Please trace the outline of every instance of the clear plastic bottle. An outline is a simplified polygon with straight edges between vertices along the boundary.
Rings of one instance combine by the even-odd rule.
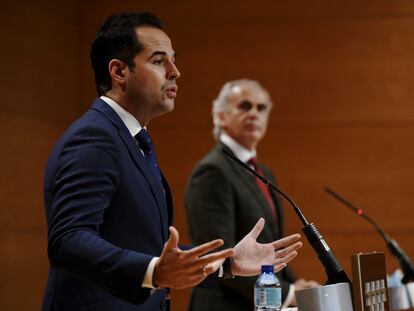
[[[273,265],[263,265],[261,268],[262,273],[261,274],[255,283],[254,289],[255,311],[274,311],[281,310],[281,288],[280,283],[278,279],[274,273],[274,269]]]

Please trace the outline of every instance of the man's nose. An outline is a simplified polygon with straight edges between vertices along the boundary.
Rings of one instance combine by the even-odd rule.
[[[181,75],[180,72],[175,64],[176,63],[171,62],[167,72],[167,79],[172,80],[178,79]]]
[[[248,111],[248,119],[249,119],[253,120],[258,119],[259,115],[259,110],[258,112],[257,108],[254,107],[252,108]]]
[[[250,108],[248,112],[250,114],[248,115],[255,116],[257,117],[258,116],[260,112],[259,110],[259,106],[258,105],[254,105],[254,103],[251,108]]]

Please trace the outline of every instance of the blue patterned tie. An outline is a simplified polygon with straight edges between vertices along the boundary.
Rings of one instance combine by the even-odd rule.
[[[163,184],[160,170],[158,165],[157,158],[154,146],[152,141],[149,135],[146,130],[142,128],[139,133],[134,136],[137,141],[141,150],[143,151],[148,164],[154,176],[161,186],[163,189]]]

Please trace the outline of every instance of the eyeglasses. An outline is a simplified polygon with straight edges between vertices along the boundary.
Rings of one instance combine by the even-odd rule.
[[[246,112],[250,111],[252,108],[256,107],[257,111],[260,112],[265,112],[269,110],[269,105],[267,104],[261,103],[253,104],[251,101],[247,100],[243,100],[237,105],[237,109],[241,111]]]

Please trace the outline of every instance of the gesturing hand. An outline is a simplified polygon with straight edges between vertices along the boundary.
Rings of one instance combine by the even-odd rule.
[[[260,273],[261,265],[275,265],[275,271],[279,271],[285,267],[289,261],[296,257],[297,253],[296,251],[302,246],[302,243],[297,241],[301,238],[299,234],[294,234],[279,240],[264,244],[258,243],[256,240],[263,228],[265,222],[263,218],[260,218],[259,220],[250,232],[234,247],[235,253],[232,265],[232,272],[234,275],[247,276],[252,276]]]
[[[180,289],[194,286],[201,282],[208,275],[216,271],[218,266],[213,263],[234,255],[234,249],[228,249],[212,253],[206,254],[216,248],[222,246],[224,242],[220,239],[214,240],[198,246],[189,250],[182,250],[178,247],[179,235],[177,230],[172,225],[169,229],[170,233],[170,237],[165,244],[161,255],[154,268],[153,281],[154,286],[159,287],[167,287],[176,289]]]

